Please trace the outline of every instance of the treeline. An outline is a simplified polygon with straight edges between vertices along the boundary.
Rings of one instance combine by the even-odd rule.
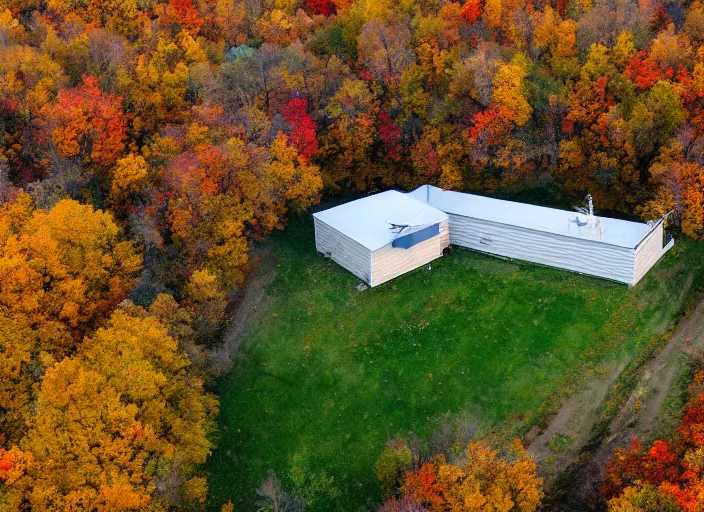
[[[287,216],[317,202],[324,191],[409,188],[422,184],[505,195],[531,190],[549,191],[565,203],[593,194],[598,209],[653,218],[674,210],[673,223],[689,236],[704,237],[704,5],[697,1],[563,0],[464,0],[0,0],[0,370],[0,507],[15,509],[159,510],[204,507],[208,486],[199,469],[210,449],[216,400],[203,389],[208,376],[206,354],[217,338],[230,292],[242,284],[248,270],[251,244],[284,225]]]

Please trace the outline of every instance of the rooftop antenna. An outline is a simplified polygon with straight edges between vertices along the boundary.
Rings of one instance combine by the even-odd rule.
[[[589,217],[594,217],[593,208],[593,200],[591,194],[588,194],[586,197],[587,204],[586,208],[582,206],[576,206],[575,209],[577,212]]]
[[[571,219],[567,222],[576,224],[580,235],[594,236],[598,236],[599,239],[602,239],[601,220],[594,216],[593,201],[591,194],[586,195],[587,206],[576,206],[575,209],[578,214],[583,214],[586,218],[584,221],[580,220],[579,215],[576,215],[574,219]],[[582,228],[586,228],[583,233]]]

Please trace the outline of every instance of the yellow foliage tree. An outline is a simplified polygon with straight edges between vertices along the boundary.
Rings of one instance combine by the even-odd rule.
[[[187,31],[184,30],[176,36],[176,41],[182,50],[183,52],[183,57],[186,64],[208,62],[208,57],[197,40]]]
[[[60,357],[73,348],[78,340],[125,297],[134,284],[142,265],[142,259],[131,242],[120,241],[120,230],[110,214],[68,199],[60,201],[49,211],[33,209],[29,195],[20,194],[16,202],[0,207],[0,278],[4,284],[0,292],[0,314],[24,316],[39,335],[41,349]]]
[[[74,357],[68,358],[48,369],[39,390],[29,432],[22,443],[23,457],[16,451],[0,452],[0,459],[11,458],[7,473],[3,476],[11,503],[27,502],[32,510],[52,511],[81,509],[103,511],[164,510],[183,497],[201,505],[205,494],[205,480],[194,474],[196,466],[204,462],[212,446],[207,438],[216,406],[216,399],[204,393],[202,382],[189,374],[187,358],[177,352],[177,344],[159,321],[140,308],[131,307],[131,313],[118,309],[112,316],[108,325],[86,340]],[[17,460],[33,461],[18,468]]]
[[[647,484],[638,483],[624,489],[622,494],[608,501],[608,512],[633,512],[666,511],[680,510],[674,498],[666,493],[662,491],[660,487]]]
[[[298,40],[297,27],[295,22],[295,18],[283,10],[279,9],[273,9],[263,14],[261,18],[257,21],[257,31],[262,38],[269,43],[286,46]]]
[[[526,69],[525,64],[518,58],[514,58],[511,63],[504,63],[500,64],[493,79],[494,90],[492,98],[495,103],[504,108],[507,113],[511,116],[511,120],[519,126],[523,125],[529,120],[533,110],[526,98],[524,90],[525,86]]]
[[[323,185],[318,166],[308,163],[301,158],[297,149],[288,143],[288,138],[283,132],[279,132],[270,147],[271,162],[269,166],[269,175],[271,182],[269,186],[271,190],[280,191],[280,196],[284,203],[296,210],[302,210],[318,202],[320,198],[319,194]]]
[[[131,242],[120,240],[120,230],[110,214],[71,200],[60,200],[50,211],[34,210],[30,196],[22,192],[16,201],[0,206],[0,279],[3,283],[0,293],[0,314],[23,317],[39,337],[40,348],[59,358],[72,350],[83,335],[90,330],[123,299],[134,284],[142,264],[142,259]]]
[[[619,35],[617,40],[611,52],[612,58],[615,64],[621,67],[625,67],[636,52],[636,49],[633,34],[627,31],[622,31]]]
[[[189,69],[184,61],[187,55],[192,59],[202,58],[200,54],[185,36],[180,37],[181,47],[175,42],[160,38],[154,51],[140,55],[133,73],[120,69],[116,86],[129,107],[134,111],[133,129],[140,133],[155,133],[165,122],[177,122],[184,119],[186,104],[185,96],[189,83]]]
[[[87,23],[96,23],[126,35],[134,35],[136,30],[137,6],[137,0],[92,0],[88,2],[81,0],[47,0],[47,7],[53,11],[64,16],[70,13],[77,15]]]
[[[25,420],[29,413],[32,379],[31,368],[32,356],[31,351],[36,344],[35,335],[22,317],[10,318],[0,314],[0,376],[0,436],[0,447],[9,445],[18,442],[25,429]]]
[[[357,188],[364,189],[368,186],[365,172],[369,167],[371,149],[374,142],[374,126],[379,107],[379,103],[376,96],[376,91],[371,89],[363,80],[345,79],[337,92],[327,105],[325,111],[333,121],[332,125],[323,139],[323,154],[336,155],[336,164],[329,167],[333,181],[352,180]]]
[[[61,201],[49,211],[35,210],[30,195],[20,193],[16,199],[0,206],[0,355],[0,367],[3,377],[0,389],[0,425],[4,441],[17,441],[24,431],[31,386],[47,364],[72,352],[83,336],[97,326],[126,295],[136,281],[142,260],[132,243],[120,240],[120,230],[109,214],[70,200]]]
[[[502,0],[487,0],[484,9],[484,14],[483,16],[486,22],[491,28],[496,29],[500,27],[502,19]]]
[[[549,52],[549,62],[557,76],[566,77],[571,77],[579,74],[579,62],[577,58],[576,38],[577,24],[574,20],[563,20],[556,11],[547,5],[543,12],[537,12],[533,15],[537,20],[533,35],[533,39],[536,46]]]
[[[215,334],[219,328],[225,315],[225,309],[227,302],[225,295],[219,288],[217,277],[206,269],[201,269],[193,272],[186,286],[187,309],[192,317],[192,327],[199,339],[205,342],[213,342],[209,338]]]
[[[110,191],[110,197],[113,202],[117,203],[125,199],[130,194],[139,190],[147,178],[149,167],[143,156],[131,153],[125,157],[118,160],[111,173],[112,180]]]

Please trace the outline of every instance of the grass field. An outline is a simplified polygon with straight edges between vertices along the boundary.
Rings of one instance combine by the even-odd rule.
[[[294,218],[286,231],[275,238],[279,272],[269,291],[272,297],[268,309],[243,346],[234,370],[221,384],[220,439],[208,466],[212,508],[231,498],[240,512],[254,510],[255,492],[269,468],[275,470],[287,482],[292,471],[303,468],[307,474],[331,477],[340,496],[312,510],[358,511],[380,497],[372,466],[386,441],[397,434],[427,435],[440,418],[470,410],[489,435],[508,437],[524,433],[610,358],[631,358],[650,340],[661,335],[681,310],[689,289],[701,284],[704,246],[682,240],[641,284],[636,288],[520,262],[506,261],[456,248],[432,265],[432,270],[420,269],[363,294],[354,289],[359,280],[315,252],[311,222]],[[323,479],[314,477],[306,485],[314,488]]]

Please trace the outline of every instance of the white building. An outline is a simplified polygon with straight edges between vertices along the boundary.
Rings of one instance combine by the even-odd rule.
[[[653,223],[639,223],[532,205],[443,190],[433,186],[425,185],[407,194],[391,191],[361,199],[315,214],[316,240],[318,251],[329,255],[337,262],[373,287],[439,257],[447,244],[447,221],[449,217],[449,243],[483,252],[542,264],[635,285],[675,242],[664,245],[663,218]]]
[[[437,209],[398,191],[388,191],[357,200],[314,214],[316,245],[318,251],[330,257],[336,262],[372,286],[378,285],[442,256],[443,249],[449,245],[448,215]]]

